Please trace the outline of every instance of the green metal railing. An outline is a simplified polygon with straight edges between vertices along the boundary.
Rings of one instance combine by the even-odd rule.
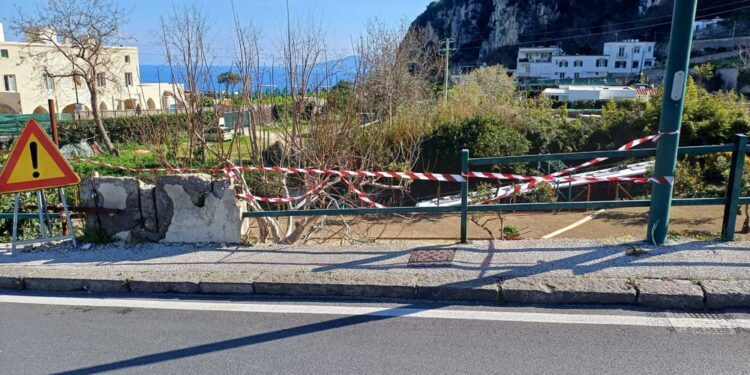
[[[591,210],[607,208],[650,207],[651,200],[622,200],[540,203],[514,203],[475,205],[469,205],[469,180],[461,183],[461,204],[457,206],[365,208],[319,209],[313,209],[294,211],[257,211],[244,213],[244,218],[339,215],[348,216],[417,213],[460,213],[460,231],[459,238],[462,243],[467,242],[468,212],[538,211],[549,211],[579,209]],[[679,198],[671,200],[674,206],[725,205],[725,213],[722,228],[722,240],[733,240],[738,208],[740,204],[750,204],[750,197],[740,197],[741,183],[744,164],[744,156],[747,152],[747,136],[737,135],[733,144],[721,145],[680,147],[678,153],[683,156],[715,153],[732,152],[732,164],[726,197],[720,198]],[[529,163],[556,160],[588,160],[599,157],[618,158],[652,157],[656,155],[656,148],[622,151],[604,151],[497,157],[489,158],[470,158],[468,150],[463,150],[461,156],[462,173],[466,174],[472,166],[505,165],[513,163]]]

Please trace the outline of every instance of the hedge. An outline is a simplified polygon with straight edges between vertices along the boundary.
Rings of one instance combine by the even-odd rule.
[[[156,115],[128,116],[125,117],[104,118],[103,123],[113,143],[126,143],[132,140],[138,129],[149,125],[166,121],[170,125],[178,126],[187,123],[187,116],[184,114],[160,114]],[[96,126],[93,120],[75,120],[73,121],[59,121],[58,126],[59,136],[62,144],[77,143],[82,140],[96,137],[98,140],[98,133],[96,130]],[[204,124],[210,124],[214,112],[206,112],[204,115]]]

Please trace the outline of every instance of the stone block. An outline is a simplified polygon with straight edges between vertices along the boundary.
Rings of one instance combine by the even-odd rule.
[[[497,282],[485,285],[474,284],[470,283],[466,285],[424,285],[417,282],[416,291],[416,298],[421,299],[458,301],[487,302],[498,302],[499,298],[499,290]]]
[[[705,299],[706,307],[713,309],[719,309],[735,307],[750,307],[750,280],[723,281],[717,280],[709,280],[700,282],[705,292]]]
[[[195,281],[154,280],[128,280],[128,285],[131,292],[138,293],[176,293],[195,294],[200,292],[199,282]]]
[[[395,298],[414,298],[416,294],[416,287],[408,283],[390,282],[386,280],[372,279],[362,279],[346,275],[332,276],[323,274],[304,273],[300,274],[262,274],[254,282],[254,291],[258,294],[281,295],[335,296],[368,297]]]
[[[155,231],[158,220],[158,214],[155,210],[153,191],[155,186],[146,184],[132,177],[93,177],[84,179],[80,185],[81,193],[81,206],[88,208],[101,208],[118,210],[118,213],[88,213],[85,217],[86,230],[102,230],[108,236],[113,237],[122,233],[130,233],[130,238],[138,240],[157,240],[164,236]]]
[[[500,295],[502,300],[508,302],[535,304],[631,304],[636,302],[636,290],[629,285],[627,279],[605,278],[518,278],[504,281],[500,284]]]
[[[160,233],[164,233],[164,242],[190,243],[212,242],[237,244],[241,242],[243,236],[249,228],[249,221],[242,219],[245,204],[237,199],[233,190],[226,179],[214,180],[209,175],[201,174],[161,176],[157,181],[157,186],[155,191],[156,211],[160,213],[158,227]]]
[[[201,293],[212,294],[253,294],[254,290],[253,281],[243,282],[225,282],[203,281],[200,284],[200,289]]]
[[[122,279],[88,279],[83,281],[83,289],[84,289],[90,292],[101,293],[123,293],[130,292],[130,289],[126,280]]]
[[[639,280],[637,283],[639,291],[638,303],[642,305],[663,308],[688,309],[700,309],[704,307],[703,299],[704,297],[703,291],[700,286],[689,281],[681,280],[673,280],[675,281],[663,280],[649,279],[647,280]]]
[[[83,290],[84,282],[82,279],[63,278],[55,277],[25,277],[23,281],[25,289],[44,291],[78,291]]]
[[[22,278],[20,277],[4,276],[0,276],[0,289],[22,289],[23,285]]]

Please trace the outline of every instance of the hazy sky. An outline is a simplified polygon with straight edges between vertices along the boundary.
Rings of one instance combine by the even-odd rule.
[[[319,22],[325,32],[333,56],[343,57],[352,54],[352,39],[363,32],[367,21],[376,18],[388,24],[397,25],[403,21],[410,22],[425,9],[432,0],[289,0],[293,22],[313,19]],[[164,62],[164,51],[158,41],[160,16],[168,16],[175,5],[179,6],[184,3],[192,4],[204,10],[210,22],[213,39],[212,46],[218,59],[228,63],[232,53],[234,31],[231,10],[231,0],[119,0],[120,7],[130,10],[130,16],[124,27],[124,33],[133,38],[133,43],[140,48],[141,64],[158,64]],[[234,0],[234,5],[245,22],[251,22],[262,31],[262,53],[268,58],[279,49],[279,44],[286,25],[286,9],[284,0]],[[5,26],[6,40],[20,40],[9,28],[14,21],[18,12],[35,12],[39,4],[46,0],[0,0],[0,20]]]

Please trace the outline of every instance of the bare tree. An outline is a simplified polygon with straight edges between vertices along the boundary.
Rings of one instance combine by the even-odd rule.
[[[208,98],[201,93],[206,90],[214,92],[214,80],[211,74],[214,58],[210,51],[209,46],[211,42],[209,34],[210,24],[204,12],[198,7],[185,5],[179,6],[175,5],[171,14],[167,17],[161,18],[162,43],[165,48],[167,59],[171,74],[172,81],[185,83],[186,89],[180,100],[184,105],[184,110],[187,118],[186,129],[188,136],[188,161],[191,165],[197,151],[201,152],[203,162],[206,162],[206,151],[212,152],[205,142],[207,125],[216,129],[217,133],[222,133],[219,129],[219,111],[213,111],[213,117],[210,124],[206,124],[203,98]],[[223,154],[223,149],[215,150]]]
[[[41,61],[42,65],[38,66],[47,75],[54,78],[70,77],[77,81],[82,80],[89,91],[92,114],[98,131],[106,147],[111,154],[118,155],[118,151],[111,141],[100,116],[98,105],[99,88],[97,79],[102,77],[115,83],[114,72],[117,65],[115,58],[116,49],[109,47],[121,44],[125,39],[121,33],[121,25],[125,24],[128,14],[125,10],[106,0],[91,0],[69,1],[48,0],[48,2],[40,6],[32,16],[19,16],[19,21],[14,27],[18,32],[26,34],[29,41],[26,47],[28,51],[27,57],[34,61]],[[71,64],[60,65],[48,63],[55,56],[61,56]],[[39,48],[39,43],[47,44],[50,48]]]

